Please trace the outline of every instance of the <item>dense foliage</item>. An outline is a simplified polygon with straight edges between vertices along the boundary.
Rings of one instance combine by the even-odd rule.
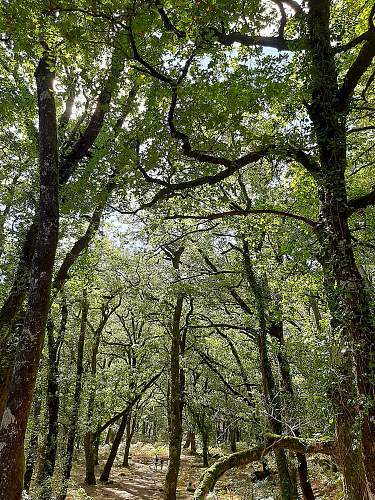
[[[375,494],[375,450],[374,205],[375,2],[366,0],[194,0],[101,0],[4,0],[0,8],[0,272],[0,498],[19,500],[24,489],[37,499],[66,498],[73,465],[85,455],[85,483],[96,484],[99,451],[107,438],[112,444],[100,466],[100,481],[108,482],[121,442],[125,442],[124,466],[128,466],[132,437],[168,444],[169,456],[163,495],[166,500],[175,499],[184,435],[193,454],[198,446],[206,470],[193,498],[204,499],[224,471],[273,455],[278,478],[276,497],[314,499],[307,456],[319,453],[329,456],[343,480],[343,493],[348,500],[371,499]],[[224,445],[225,456],[210,466],[209,446]]]

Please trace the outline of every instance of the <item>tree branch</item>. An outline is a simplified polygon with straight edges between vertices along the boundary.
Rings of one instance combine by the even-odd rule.
[[[302,48],[301,40],[288,40],[280,36],[276,37],[249,35],[234,31],[227,34],[222,32],[215,28],[211,28],[211,30],[217,38],[220,43],[225,46],[229,46],[235,43],[239,43],[244,46],[250,47],[255,46],[274,48],[280,51],[295,51]]]
[[[89,152],[100,132],[104,124],[104,120],[108,112],[115,88],[120,78],[124,65],[125,55],[118,39],[112,55],[110,70],[97,101],[96,107],[86,128],[82,135],[78,140],[68,155],[60,162],[60,184],[65,184],[75,170],[81,160],[88,156]]]
[[[186,37],[186,35],[185,31],[181,30],[180,30],[174,26],[165,10],[162,6],[160,0],[155,0],[155,5],[162,20],[165,28],[168,31],[176,34],[177,38],[181,39]]]
[[[359,210],[364,209],[375,204],[375,187],[373,187],[371,192],[367,194],[353,199],[348,201],[348,211],[349,215],[351,215],[355,213],[355,212]]]
[[[217,481],[224,473],[233,468],[237,467],[261,460],[272,451],[279,449],[287,449],[297,453],[306,454],[314,454],[319,453],[332,456],[334,454],[336,444],[334,440],[324,441],[319,441],[300,438],[290,436],[270,435],[266,437],[265,445],[256,447],[229,455],[221,458],[206,470],[194,494],[193,500],[204,500],[209,492],[213,490]]]
[[[347,110],[349,102],[355,91],[357,85],[364,74],[368,69],[370,67],[375,56],[375,33],[372,29],[367,40],[360,50],[358,55],[348,70],[345,76],[341,87],[338,93],[338,100],[340,104],[340,108],[343,110]]]
[[[191,215],[177,214],[170,216],[166,216],[165,219],[183,219],[206,220],[213,220],[235,216],[245,216],[259,214],[271,214],[283,217],[294,218],[292,219],[298,220],[307,224],[315,230],[317,225],[315,221],[308,218],[304,216],[291,213],[286,211],[273,209],[242,209],[240,210],[232,210],[224,212],[219,213],[215,213],[204,215]]]

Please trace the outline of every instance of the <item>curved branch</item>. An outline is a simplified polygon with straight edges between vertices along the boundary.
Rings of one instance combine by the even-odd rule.
[[[359,81],[371,65],[375,55],[375,33],[371,31],[371,35],[360,50],[358,55],[348,70],[345,76],[341,87],[338,93],[338,100],[342,110],[347,110],[349,102],[354,93]]]
[[[193,500],[204,500],[209,492],[213,490],[217,481],[224,473],[233,468],[248,464],[257,461],[262,460],[264,456],[277,449],[286,449],[303,454],[315,454],[319,453],[332,456],[335,451],[336,442],[332,440],[326,441],[316,441],[289,436],[269,435],[266,439],[265,445],[256,447],[229,455],[221,458],[206,470],[194,494]]]
[[[340,45],[334,48],[334,52],[337,53],[341,53],[350,50],[358,45],[368,39],[370,32],[369,30],[368,30],[352,40],[347,43],[343,45]]]
[[[315,230],[317,226],[317,222],[304,216],[281,210],[273,209],[242,209],[240,210],[232,210],[224,212],[205,215],[188,215],[178,214],[164,217],[167,219],[184,219],[207,220],[213,220],[235,216],[246,216],[256,214],[271,214],[286,217],[292,218],[298,220],[307,224]]]
[[[162,6],[160,0],[155,0],[155,5],[157,8],[159,14],[163,22],[164,28],[168,31],[176,34],[177,38],[181,39],[186,37],[186,35],[185,31],[181,30],[180,30],[174,26],[165,10]]]

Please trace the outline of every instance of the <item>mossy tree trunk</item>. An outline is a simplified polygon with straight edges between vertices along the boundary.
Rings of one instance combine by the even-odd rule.
[[[19,500],[23,489],[24,469],[24,442],[26,427],[32,401],[48,314],[53,268],[58,239],[59,219],[59,188],[57,126],[53,84],[55,76],[53,58],[50,53],[45,53],[39,62],[35,75],[37,87],[39,122],[39,162],[40,184],[39,207],[39,224],[31,270],[31,277],[28,304],[21,336],[22,340],[18,347],[13,370],[9,382],[5,407],[0,427],[0,441],[2,445],[0,449],[0,497],[9,500]]]

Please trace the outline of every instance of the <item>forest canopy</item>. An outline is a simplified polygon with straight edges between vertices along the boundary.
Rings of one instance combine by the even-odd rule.
[[[257,498],[252,485],[264,480],[274,498],[312,500],[316,497],[369,500],[375,497],[375,430],[374,219],[375,1],[363,0],[2,0],[0,14],[0,500],[100,498],[97,485],[108,485],[121,466],[130,474],[152,474],[161,487],[144,498],[230,498],[218,495],[225,474],[234,474],[229,487],[236,498]],[[136,454],[140,443],[152,445],[151,468]],[[335,484],[330,493],[320,491],[323,477]],[[183,493],[186,470],[191,474]]]

